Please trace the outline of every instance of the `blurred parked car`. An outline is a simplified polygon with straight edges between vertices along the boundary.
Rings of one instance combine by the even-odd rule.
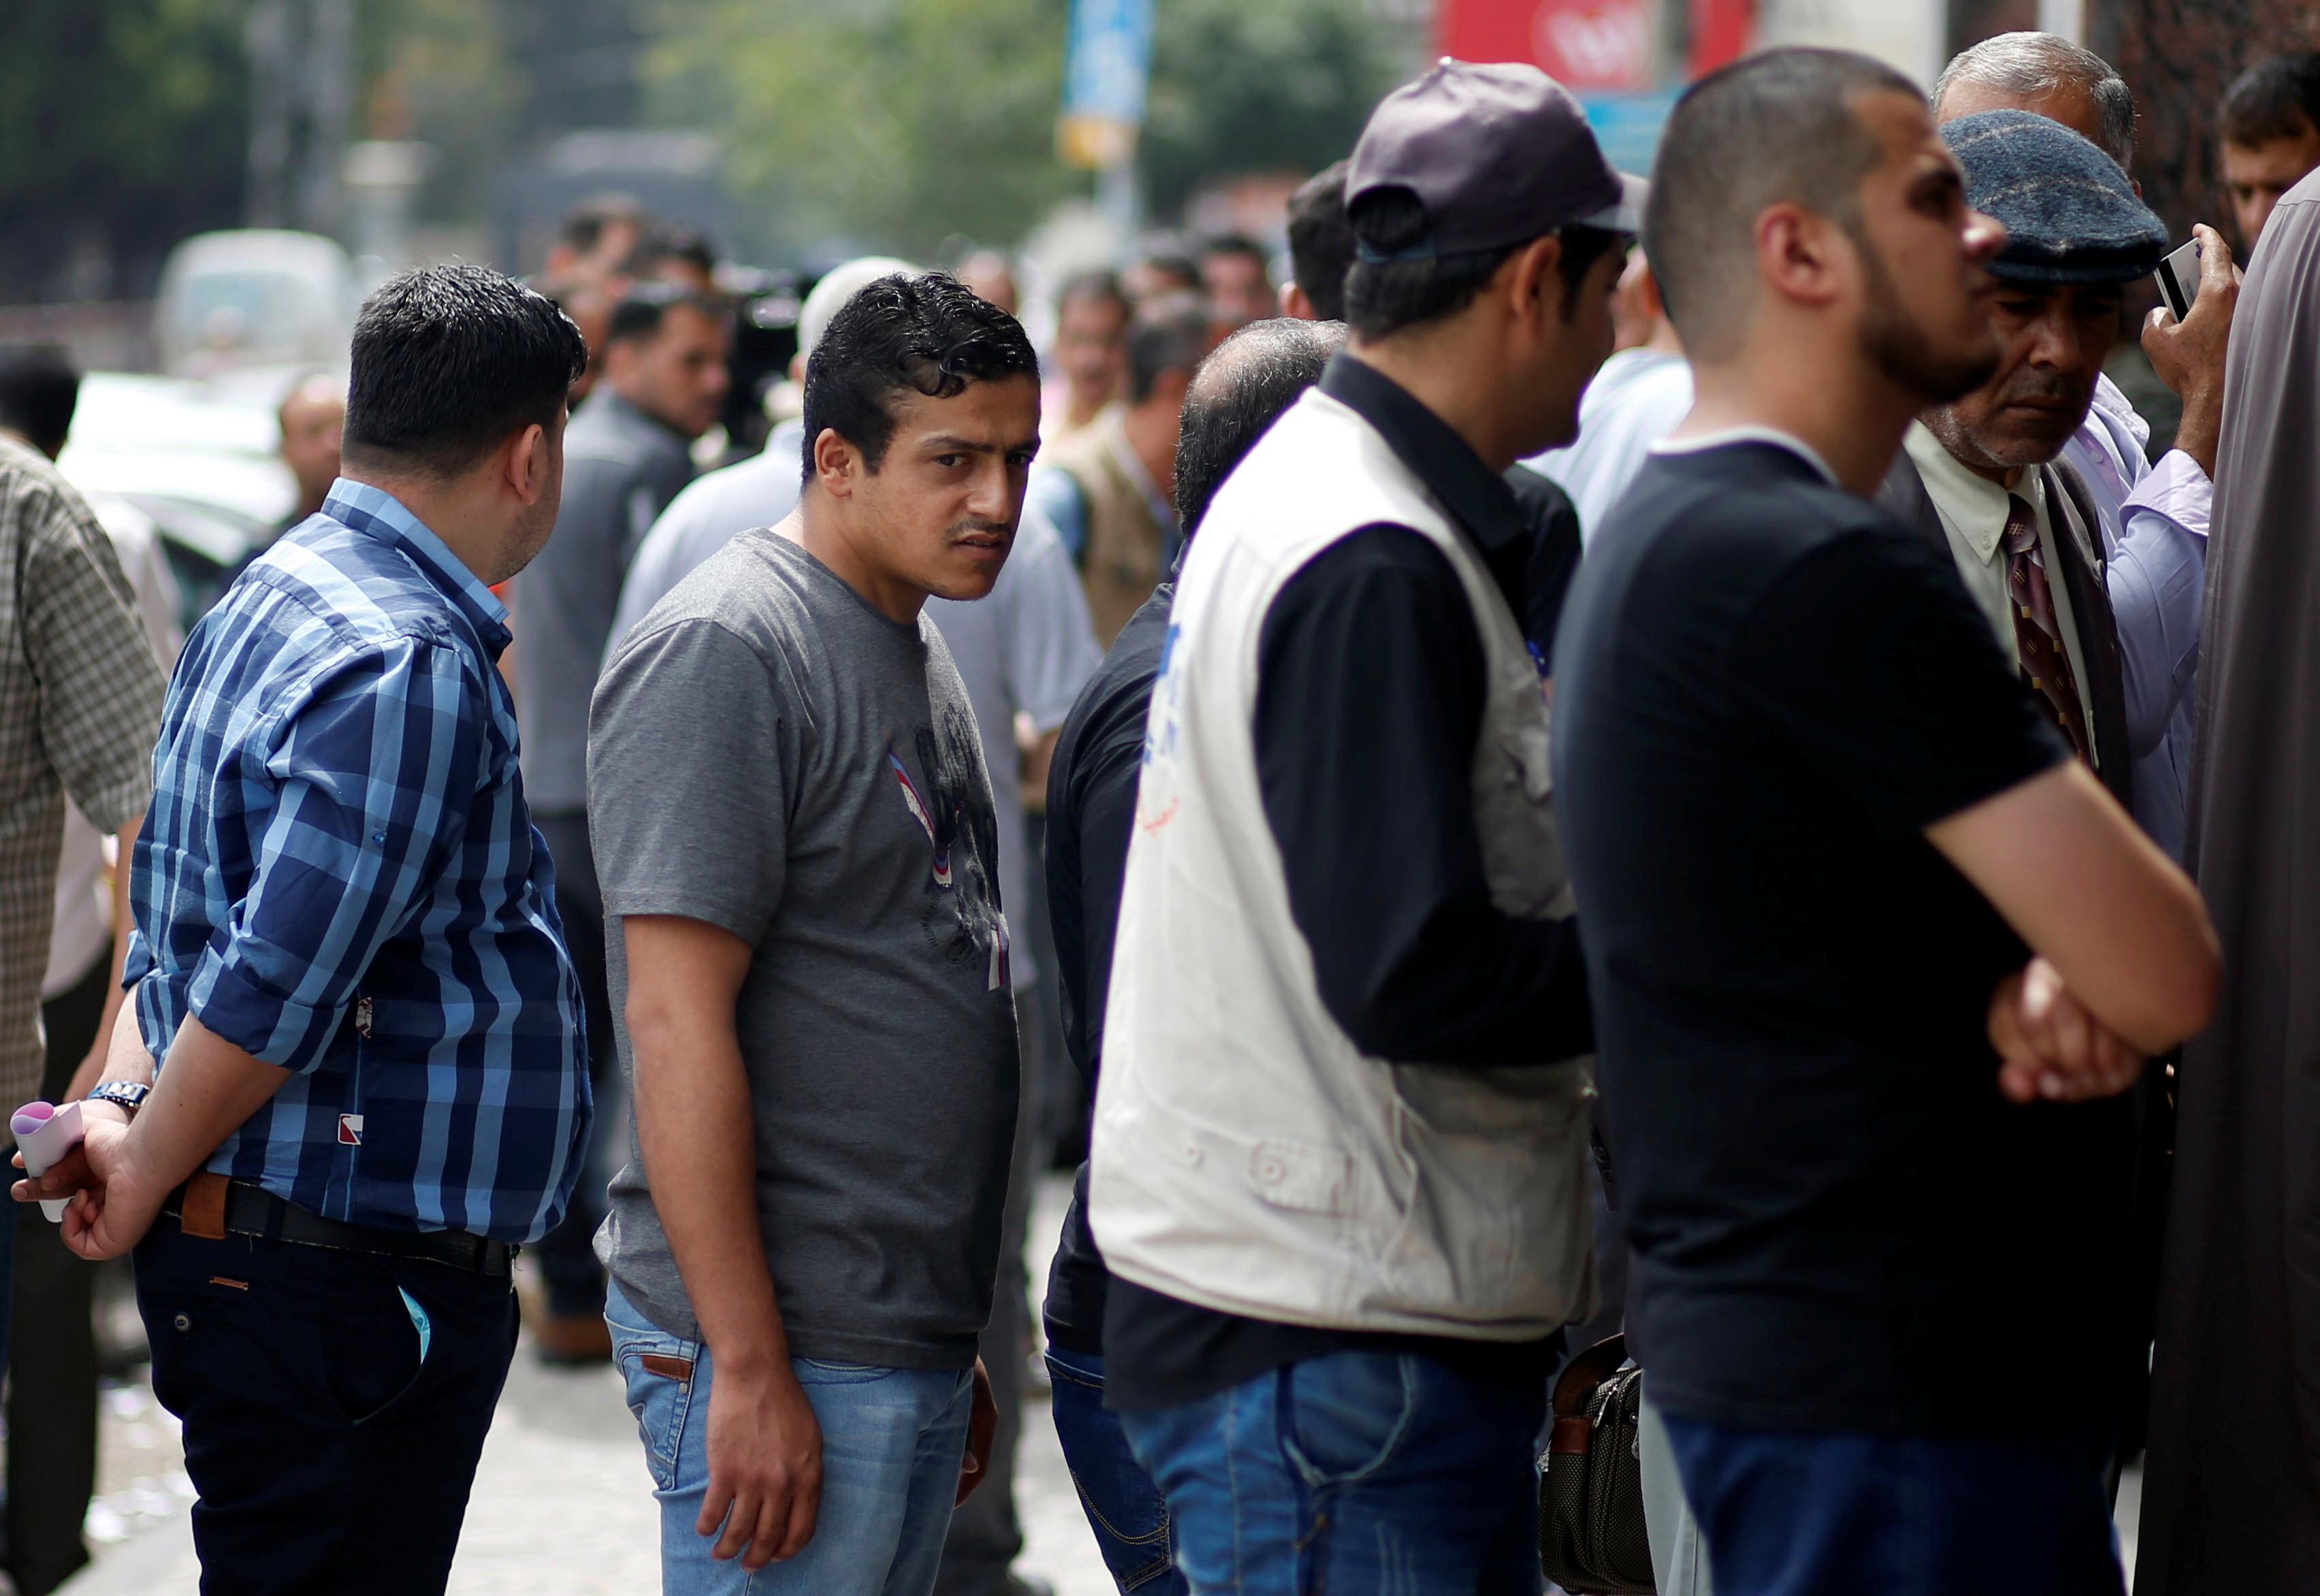
[[[196,235],[176,247],[164,267],[155,311],[155,332],[164,372],[199,378],[244,367],[309,365],[340,366],[344,365],[358,297],[352,265],[340,245],[319,235],[277,230],[239,230]]]
[[[189,629],[250,557],[268,544],[295,504],[295,481],[279,458],[276,407],[294,373],[246,372],[213,382],[116,373],[90,373],[83,381],[70,439],[58,464],[65,475],[104,511],[105,499],[124,501],[150,518],[159,533],[180,594],[183,624]]]

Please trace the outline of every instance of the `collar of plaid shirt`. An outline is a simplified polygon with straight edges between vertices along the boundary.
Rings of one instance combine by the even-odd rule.
[[[187,1014],[257,1057],[294,1072],[278,1094],[222,1144],[207,1165],[322,1216],[385,1229],[467,1231],[512,1242],[536,1240],[560,1217],[578,1172],[590,1105],[578,989],[554,905],[553,868],[522,798],[512,702],[494,663],[509,638],[506,608],[391,494],[341,478],[321,512],[279,539],[195,630],[172,684],[155,762],[156,795],[131,877],[138,924],[128,965],[142,1033],[166,1070],[166,1045]]]

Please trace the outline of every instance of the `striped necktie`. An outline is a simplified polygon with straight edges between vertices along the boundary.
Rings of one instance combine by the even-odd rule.
[[[2041,696],[2080,759],[2091,764],[2089,742],[2082,703],[2059,628],[2033,509],[2020,495],[2009,495],[2009,516],[2003,534],[2007,557],[2007,582],[2014,614],[2017,657],[2021,670],[2031,689]]]

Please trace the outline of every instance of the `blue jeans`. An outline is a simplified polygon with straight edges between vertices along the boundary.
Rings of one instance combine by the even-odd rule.
[[[2080,1435],[1994,1439],[1845,1434],[1803,1435],[1726,1428],[1666,1414],[1663,1419],[1685,1491],[1707,1544],[1717,1596],[1941,1596],[1969,1590],[1980,1596],[2124,1596],[2123,1576],[2113,1540],[2100,1441]]]
[[[738,1558],[724,1562],[711,1555],[715,1538],[694,1531],[708,1482],[707,1432],[712,1365],[705,1345],[657,1329],[613,1285],[607,1294],[606,1319],[661,1508],[663,1596],[770,1596],[779,1592],[811,1592],[814,1596],[927,1596],[936,1578],[958,1483],[971,1404],[971,1372],[891,1369],[793,1358],[793,1366],[821,1429],[823,1476],[815,1533],[799,1555],[751,1573]],[[648,1355],[690,1366],[687,1378],[645,1367]]]
[[[1472,1380],[1423,1354],[1344,1351],[1295,1362],[1194,1402],[1120,1414],[1133,1453],[1161,1487],[1173,1515],[1178,1565],[1201,1596],[1425,1596],[1454,1591],[1484,1596],[1529,1596],[1540,1591],[1533,1443],[1545,1414],[1544,1389],[1518,1390]]]
[[[1119,1416],[1103,1409],[1103,1357],[1049,1345],[1045,1357],[1051,1375],[1051,1411],[1058,1439],[1087,1519],[1109,1571],[1121,1591],[1142,1591],[1146,1596],[1183,1596],[1189,1587],[1174,1560],[1169,1514],[1165,1499],[1129,1447]]]

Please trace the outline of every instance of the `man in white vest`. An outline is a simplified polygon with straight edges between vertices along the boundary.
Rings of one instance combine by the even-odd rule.
[[[1605,162],[1573,98],[1534,68],[1443,63],[1380,104],[1352,159],[1346,192],[1360,252],[1346,285],[1351,342],[1223,484],[1186,559],[1153,706],[1113,965],[1092,1163],[1092,1226],[1115,1276],[1105,1316],[1108,1400],[1171,1507],[1180,1565],[1196,1591],[1536,1590],[1538,1574],[1531,1448],[1562,1328],[1595,1307],[1587,1181],[1589,1005],[1550,801],[1545,692],[1521,629],[1526,523],[1501,472],[1574,434],[1579,394],[1612,346],[1610,297],[1642,195]]]

